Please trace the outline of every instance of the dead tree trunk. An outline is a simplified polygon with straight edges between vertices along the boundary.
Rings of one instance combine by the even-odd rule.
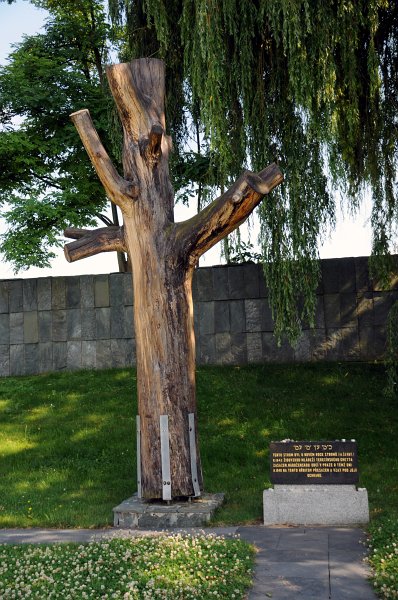
[[[66,259],[73,261],[104,251],[117,250],[127,252],[132,264],[134,294],[134,312],[137,352],[138,403],[141,453],[139,491],[144,498],[168,498],[198,496],[203,487],[200,460],[197,448],[195,383],[195,347],[191,285],[193,272],[202,254],[243,222],[267,193],[283,180],[277,165],[272,165],[258,174],[245,172],[229,190],[189,221],[174,224],[174,199],[168,171],[168,157],[172,142],[165,132],[164,99],[165,92],[164,63],[156,59],[140,59],[129,63],[108,67],[107,74],[111,90],[118,108],[124,131],[123,165],[124,178],[117,173],[99,139],[86,109],[71,115],[92,162],[109,196],[123,213],[123,226],[102,228],[92,231],[69,228],[64,234],[77,240],[65,246]]]

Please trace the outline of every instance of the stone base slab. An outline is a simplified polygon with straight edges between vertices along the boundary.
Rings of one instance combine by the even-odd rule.
[[[355,485],[275,485],[273,489],[264,490],[263,497],[264,525],[324,525],[337,526],[365,524],[369,522],[369,510],[367,490],[363,488],[356,489]]]
[[[198,527],[208,525],[216,509],[221,506],[224,500],[224,494],[219,493],[217,494],[203,494],[198,498],[194,498],[190,501],[176,501],[169,504],[159,501],[146,501],[139,498],[136,494],[124,501],[113,509],[115,527],[126,528],[162,529],[175,528]]]

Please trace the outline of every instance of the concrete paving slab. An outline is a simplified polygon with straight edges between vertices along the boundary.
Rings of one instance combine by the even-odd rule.
[[[248,599],[252,600],[272,598],[272,600],[294,600],[298,599],[307,600],[329,600],[329,587],[328,582],[324,582],[305,578],[295,578],[293,577],[277,579],[273,577],[269,577],[268,579],[264,578],[260,581],[256,580],[253,588],[249,593]]]
[[[323,561],[319,560],[319,561],[310,560],[305,562],[295,562],[291,561],[287,562],[273,562],[266,559],[259,558],[256,560],[257,578],[260,582],[263,577],[268,577],[272,575],[276,577],[282,577],[287,579],[294,578],[298,578],[303,579],[310,578],[315,580],[328,581],[329,577],[329,572],[327,560]]]
[[[363,578],[352,578],[346,577],[342,578],[334,577],[331,580],[331,600],[376,600],[376,596],[369,582],[368,582]]]

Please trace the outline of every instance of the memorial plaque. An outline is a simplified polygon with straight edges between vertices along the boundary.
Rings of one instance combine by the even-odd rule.
[[[270,447],[270,466],[271,482],[275,484],[304,484],[308,485],[319,484],[325,485],[332,484],[357,484],[359,479],[358,470],[357,445],[355,441],[289,441],[285,442],[271,442]]]

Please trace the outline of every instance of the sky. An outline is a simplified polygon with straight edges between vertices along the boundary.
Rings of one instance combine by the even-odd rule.
[[[319,250],[321,258],[334,258],[346,256],[364,256],[369,255],[371,248],[371,236],[369,223],[371,206],[369,201],[365,201],[354,218],[346,215],[339,209],[336,230],[327,236],[327,240]],[[0,1],[0,64],[5,64],[7,57],[12,50],[11,44],[21,41],[23,34],[32,35],[39,32],[46,15],[45,11],[38,9],[25,0],[19,0],[11,5]],[[117,261],[115,253],[105,253],[70,264],[64,259],[63,249],[58,249],[56,258],[52,261],[51,268],[33,268],[14,274],[10,265],[0,258],[0,279],[22,278],[101,273],[108,273],[117,271]],[[220,263],[220,248],[219,244],[204,255],[201,260],[201,266],[207,266]],[[189,208],[178,205],[176,209],[176,220],[180,221],[191,217],[195,212],[194,206]],[[5,231],[5,223],[0,218],[0,234]],[[252,235],[253,244],[257,235],[255,226]]]

